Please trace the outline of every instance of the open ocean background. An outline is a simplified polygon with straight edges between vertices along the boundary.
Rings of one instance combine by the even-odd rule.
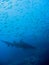
[[[0,65],[49,65],[49,0],[0,0]],[[21,41],[19,40],[23,40],[25,43],[30,44],[30,45],[35,47],[36,49],[31,50],[29,49],[18,48],[14,46],[15,47],[9,46],[8,48],[8,45],[6,43],[2,42],[3,40],[14,44],[13,41],[16,41],[18,43]]]

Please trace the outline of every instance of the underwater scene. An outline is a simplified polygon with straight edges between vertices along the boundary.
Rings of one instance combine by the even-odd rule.
[[[0,65],[49,65],[49,0],[0,0]]]

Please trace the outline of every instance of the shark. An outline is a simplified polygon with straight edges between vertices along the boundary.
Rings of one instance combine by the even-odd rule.
[[[29,49],[35,49],[36,47],[29,44],[21,40],[19,41],[21,42],[15,42],[17,41],[10,42],[2,40],[3,44],[4,43],[9,47],[10,46],[18,48]]]

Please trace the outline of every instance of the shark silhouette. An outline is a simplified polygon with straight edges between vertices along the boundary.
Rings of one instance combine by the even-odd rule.
[[[5,44],[9,47],[10,46],[20,48],[29,49],[33,49],[37,48],[29,44],[24,42],[25,41],[20,40],[20,42],[18,43],[15,41],[11,42],[5,41],[2,40],[3,43],[7,43]]]

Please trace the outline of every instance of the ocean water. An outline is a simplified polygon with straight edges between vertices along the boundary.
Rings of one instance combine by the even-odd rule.
[[[0,0],[0,65],[49,65],[49,0]],[[18,43],[18,47],[17,45]],[[21,42],[22,41],[24,42]]]

